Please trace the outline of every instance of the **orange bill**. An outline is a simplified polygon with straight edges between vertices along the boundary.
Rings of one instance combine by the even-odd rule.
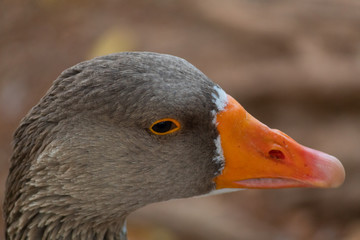
[[[322,152],[308,148],[299,144],[285,134],[278,130],[271,129],[254,118],[234,99],[228,95],[228,103],[225,109],[217,114],[217,127],[220,135],[225,161],[225,166],[221,174],[215,178],[215,181],[217,189],[226,188],[278,188],[301,187],[338,187],[343,183],[345,176],[344,168],[338,159]]]

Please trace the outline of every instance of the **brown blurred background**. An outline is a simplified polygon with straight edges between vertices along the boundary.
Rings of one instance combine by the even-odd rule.
[[[129,240],[165,240],[196,239],[202,240],[269,239],[340,239],[353,240],[360,239],[360,67],[360,2],[356,0],[304,0],[300,1],[290,0],[139,0],[135,1],[107,0],[99,1],[71,0],[2,0],[0,6],[0,195],[2,200],[11,151],[12,134],[23,116],[40,98],[63,70],[83,60],[113,52],[135,50],[167,53],[183,57],[195,65],[237,99],[253,115],[271,127],[281,129],[303,144],[330,153],[341,159],[346,169],[347,177],[345,184],[339,189],[250,190],[210,197],[179,200],[150,205],[132,214],[128,222]],[[0,228],[2,240],[3,224],[2,219]]]

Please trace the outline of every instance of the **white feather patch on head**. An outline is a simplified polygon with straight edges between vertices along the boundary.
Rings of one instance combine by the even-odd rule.
[[[215,93],[212,93],[213,101],[217,107],[217,109],[219,112],[224,110],[227,104],[228,104],[228,100],[227,95],[224,90],[219,87],[220,86],[216,86],[218,85],[214,86],[214,90],[216,91],[216,95]]]
[[[211,113],[213,117],[213,123],[216,127],[218,125],[216,117],[217,117],[217,113],[223,111],[228,103],[228,100],[227,95],[224,90],[223,90],[218,86],[217,85],[213,87],[215,91],[216,92],[212,93],[212,100],[215,105],[217,109],[211,111]],[[215,155],[213,159],[213,161],[221,165],[222,167],[219,171],[221,173],[224,167],[225,163],[225,161],[221,144],[221,140],[220,135],[213,141],[215,142],[216,150]]]
[[[224,163],[224,159],[223,150],[221,144],[221,142],[220,135],[213,141],[215,142],[216,150],[216,154],[213,159],[216,163]],[[222,168],[221,171],[223,170]]]

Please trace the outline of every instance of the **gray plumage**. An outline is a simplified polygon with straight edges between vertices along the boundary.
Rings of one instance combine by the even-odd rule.
[[[202,73],[183,59],[163,54],[137,52],[112,54],[78,64],[64,71],[54,83],[47,93],[22,121],[14,136],[14,147],[4,206],[7,239],[126,239],[126,235],[121,232],[126,216],[131,212],[149,203],[176,198],[182,198],[207,193],[214,188],[213,179],[222,167],[222,163],[213,161],[216,151],[214,140],[218,134],[213,122],[212,110],[217,111],[211,95],[216,93],[214,89],[215,84]],[[182,124],[181,130],[173,134],[158,136],[151,133],[148,129],[154,121],[168,117],[176,119]]]

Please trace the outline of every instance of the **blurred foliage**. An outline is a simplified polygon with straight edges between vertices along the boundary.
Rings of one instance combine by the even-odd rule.
[[[112,27],[100,35],[91,48],[89,55],[89,59],[99,56],[105,55],[116,52],[131,51],[136,50],[136,38],[132,32],[128,30],[122,29],[116,27]]]

